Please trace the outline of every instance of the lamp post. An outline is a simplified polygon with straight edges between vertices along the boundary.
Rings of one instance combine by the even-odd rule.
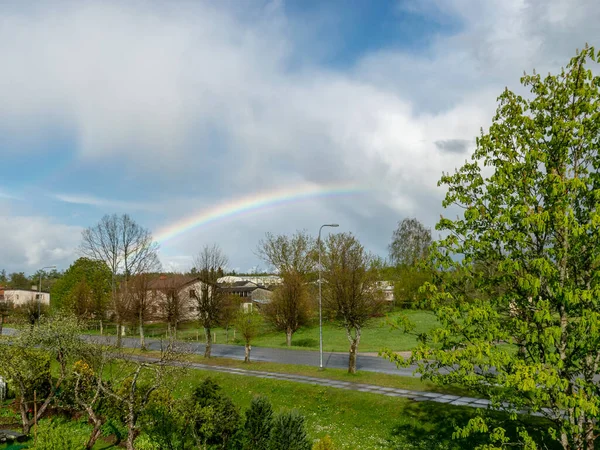
[[[38,289],[38,323],[41,316],[41,290],[42,276],[45,269],[56,269],[56,268],[55,264],[51,266],[47,266],[40,269],[40,273]]]
[[[319,288],[319,356],[320,354],[319,370],[323,370],[323,346],[322,323],[322,293],[321,266],[321,232],[323,227],[338,227],[338,224],[323,224],[319,229],[318,238],[319,264],[319,282],[318,280]]]

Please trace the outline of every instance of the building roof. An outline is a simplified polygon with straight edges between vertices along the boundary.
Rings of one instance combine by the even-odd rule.
[[[168,275],[162,275],[150,281],[148,288],[152,290],[181,289],[187,285],[200,281],[200,277],[191,275],[173,274]]]

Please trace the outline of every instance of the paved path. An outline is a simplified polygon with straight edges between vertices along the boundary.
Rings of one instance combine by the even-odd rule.
[[[416,401],[431,401],[460,406],[466,406],[478,408],[487,408],[490,403],[489,400],[476,398],[430,392],[418,391],[349,382],[345,381],[299,375],[278,373],[208,365],[198,363],[178,362],[174,361],[169,364],[183,366],[194,369],[212,371],[237,375],[254,377],[266,379],[274,379],[321,386],[376,394],[392,397],[400,397],[410,399]],[[127,358],[143,361],[157,361],[159,359],[145,356],[132,355]]]
[[[251,354],[251,361],[275,362],[319,367],[319,353],[314,351],[281,349],[277,348],[257,347],[252,347]],[[401,368],[381,357],[359,354],[357,360],[357,370],[366,371],[413,377],[420,377],[414,373],[416,367]],[[212,344],[212,356],[240,360],[244,360],[244,347],[236,345]],[[348,369],[348,354],[325,352],[323,358],[323,364],[325,368],[331,368]],[[204,343],[178,341],[179,345],[184,346],[185,350],[193,353],[203,355],[205,348]],[[104,343],[114,343],[116,339],[114,336],[98,336],[86,335],[86,339]],[[122,339],[123,346],[130,348],[139,348],[139,339],[128,337]],[[151,350],[160,350],[163,341],[156,339],[146,339],[146,345]]]

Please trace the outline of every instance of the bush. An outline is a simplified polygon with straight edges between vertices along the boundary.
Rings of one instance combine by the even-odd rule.
[[[192,403],[191,408],[188,408],[186,414],[191,414],[191,421],[193,425],[193,435],[199,445],[217,445],[226,448],[238,431],[240,423],[240,415],[238,409],[229,397],[220,392],[221,387],[210,378],[206,378],[204,382],[195,389],[192,395]]]
[[[278,414],[274,419],[269,442],[269,450],[276,450],[285,449],[290,450],[311,450],[311,444],[305,429],[304,417],[294,410]]]
[[[272,405],[266,397],[254,397],[249,408],[245,414],[246,418],[244,428],[244,449],[250,450],[254,449],[259,450],[265,450],[269,448],[269,440],[273,422],[273,412]]]
[[[39,423],[37,433],[37,442],[31,448],[37,450],[62,450],[66,449],[75,450],[84,449],[89,436],[89,427],[81,423],[64,421],[59,419],[53,420],[44,420]]]
[[[319,440],[313,445],[312,450],[335,450],[334,444],[333,443],[329,435],[326,435],[325,437]]]

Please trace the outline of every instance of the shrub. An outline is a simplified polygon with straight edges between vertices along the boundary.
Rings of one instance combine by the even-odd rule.
[[[269,450],[276,450],[285,449],[290,450],[311,450],[311,444],[305,429],[304,417],[295,410],[278,414],[274,419],[269,442]]]
[[[312,450],[335,450],[334,444],[333,443],[329,435],[326,435],[326,436],[319,440],[313,445]]]
[[[230,398],[220,392],[220,386],[210,378],[208,378],[194,390],[192,397],[192,405],[186,412],[187,416],[191,414],[191,422],[193,425],[193,435],[199,445],[215,445],[226,447],[238,431],[240,423],[240,415],[238,410]]]
[[[244,449],[251,450],[251,449],[262,450],[268,449],[273,420],[273,412],[272,405],[266,397],[254,397],[249,408],[245,414],[246,418],[244,428]]]
[[[36,444],[30,448],[37,450],[59,450],[70,449],[75,450],[84,449],[89,435],[89,427],[83,424],[75,422],[69,422],[58,419],[53,420],[44,420],[39,423],[38,427]]]

